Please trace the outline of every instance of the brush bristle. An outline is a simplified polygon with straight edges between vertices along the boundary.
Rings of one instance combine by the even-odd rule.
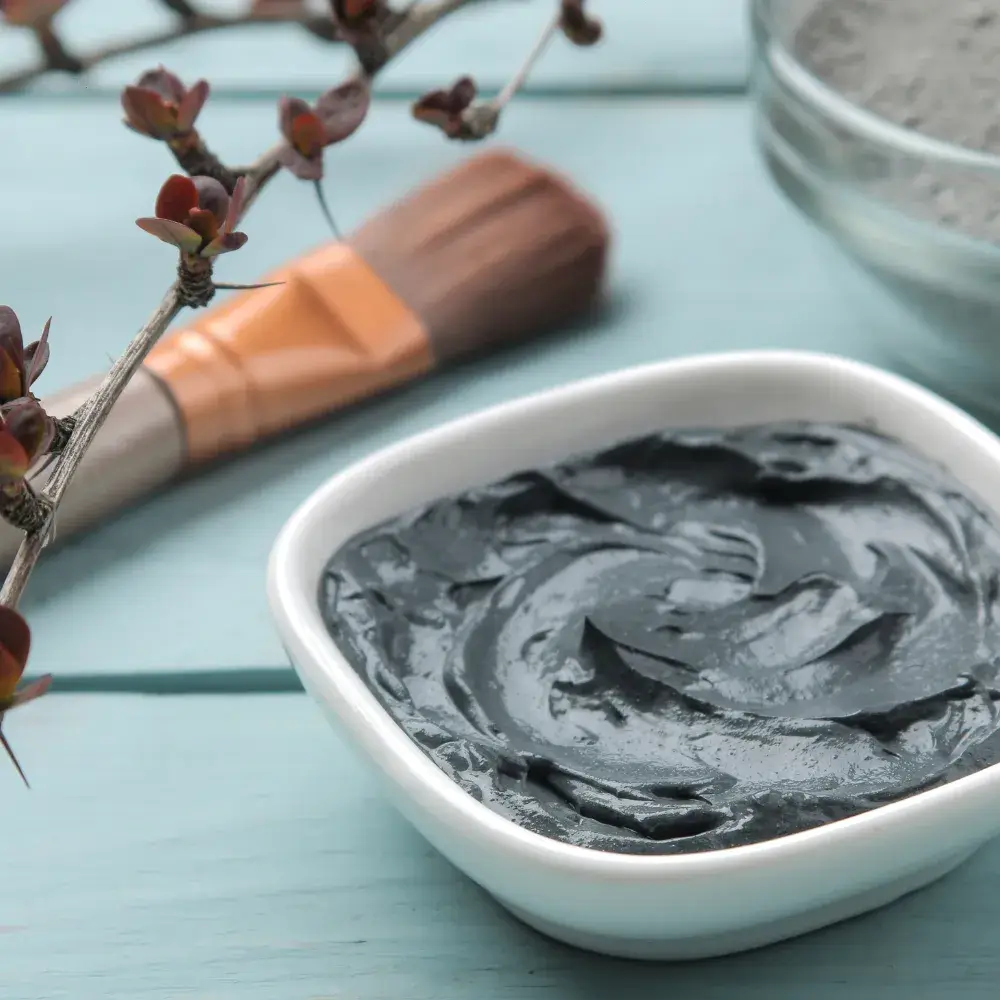
[[[565,326],[592,309],[602,290],[609,238],[608,226],[601,212],[564,179],[503,149],[475,156],[374,217],[353,234],[349,242],[386,283],[422,318],[439,362],[491,349]]]

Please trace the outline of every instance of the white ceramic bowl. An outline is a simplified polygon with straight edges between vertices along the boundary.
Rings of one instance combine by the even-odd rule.
[[[291,517],[274,546],[269,569],[269,600],[281,637],[306,687],[373,767],[399,809],[441,853],[525,922],[560,940],[592,950],[636,958],[696,958],[747,949],[812,930],[890,902],[948,872],[1000,831],[1000,766],[821,828],[750,846],[682,856],[621,856],[570,846],[527,831],[479,803],[448,778],[398,727],[339,652],[321,620],[317,596],[325,561],[344,541],[373,524],[443,495],[655,429],[696,425],[726,426],[798,418],[865,423],[939,460],[994,509],[1000,509],[1000,439],[947,402],[896,376],[848,360],[810,353],[761,351],[693,357],[617,372],[493,407],[383,449],[329,480]]]

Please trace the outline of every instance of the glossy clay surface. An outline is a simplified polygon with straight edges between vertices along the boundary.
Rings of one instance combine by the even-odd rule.
[[[873,433],[839,426],[796,423],[732,431],[693,431],[656,435],[442,501],[358,535],[335,555],[324,579],[322,598],[327,623],[342,652],[409,736],[468,793],[532,831],[582,846],[633,854],[703,851],[767,840],[857,813],[985,766],[997,759],[995,698],[1000,531],[958,484],[938,468]]]

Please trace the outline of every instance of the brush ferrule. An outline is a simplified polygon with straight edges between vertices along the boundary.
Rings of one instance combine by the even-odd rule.
[[[434,365],[430,344],[422,321],[348,245],[335,242],[314,251],[264,279],[276,286],[238,293],[196,317],[190,326],[163,339],[146,358],[145,367],[165,385],[175,402],[185,430],[188,462],[202,462],[249,446],[264,437],[285,430],[423,374]]]

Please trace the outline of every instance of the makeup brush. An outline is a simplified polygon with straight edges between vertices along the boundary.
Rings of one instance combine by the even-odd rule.
[[[217,306],[191,314],[191,324],[165,335],[127,386],[76,473],[58,510],[58,540],[63,540],[176,479],[261,441],[463,359],[554,330],[590,311],[602,293],[609,236],[606,221],[594,205],[560,176],[509,151],[494,150],[475,156],[419,188],[369,220],[342,243],[330,243],[300,257],[261,280],[276,286],[233,294]],[[42,400],[53,416],[72,414],[101,381],[95,378]],[[22,534],[0,522],[0,561],[10,562]],[[47,472],[32,481],[41,489]]]

